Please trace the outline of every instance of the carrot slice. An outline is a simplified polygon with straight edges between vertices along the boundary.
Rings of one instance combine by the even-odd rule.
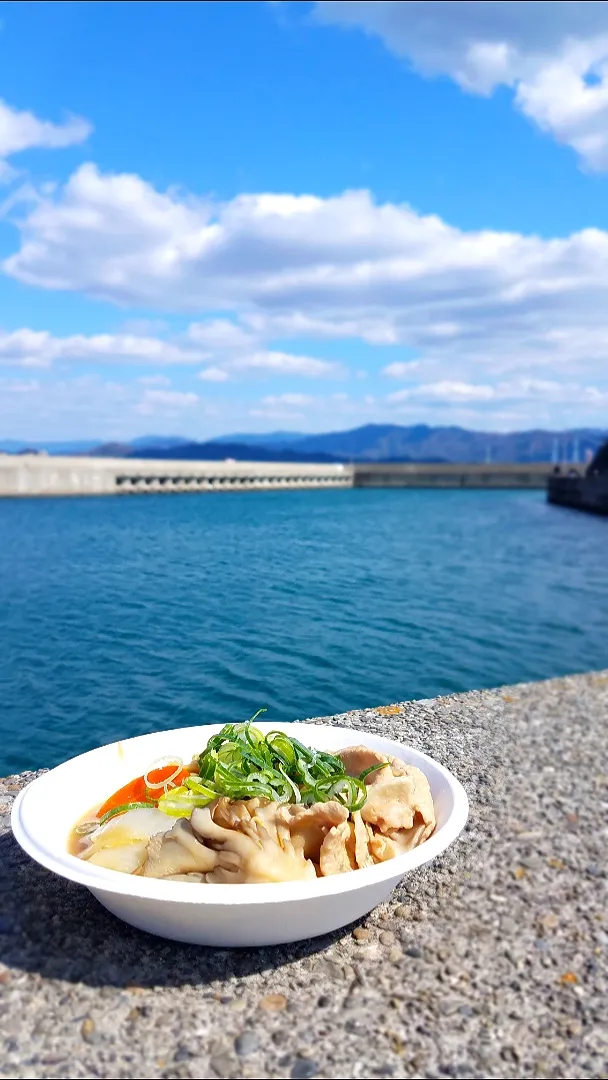
[[[103,804],[97,812],[97,818],[101,817],[109,811],[120,805],[133,802],[142,802],[146,800],[146,788],[143,775],[131,781],[122,788],[117,791]]]
[[[168,765],[161,768],[152,770],[147,774],[152,783],[157,784],[161,783],[175,772],[175,765]],[[183,783],[183,778],[189,774],[188,769],[184,768],[175,776],[171,782],[172,785],[179,786]]]
[[[162,791],[161,789],[151,790],[147,788],[142,775],[115,792],[98,810],[96,815],[98,819],[116,807],[133,802],[150,802],[150,805],[155,805]],[[161,783],[165,777],[169,777],[175,770],[175,766],[170,765],[159,769],[153,770],[148,774],[150,780],[154,783]],[[171,786],[180,786],[183,782],[184,777],[188,775],[188,770],[184,769],[171,781]]]

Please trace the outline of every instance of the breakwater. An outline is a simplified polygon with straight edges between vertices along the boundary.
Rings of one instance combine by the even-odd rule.
[[[454,463],[436,464],[414,463],[372,463],[354,465],[354,487],[386,487],[523,489],[544,489],[553,466],[548,463],[464,464]]]
[[[12,496],[65,495],[97,495],[170,492],[196,492],[301,488],[352,487],[352,470],[340,464],[319,465],[274,463],[144,460],[114,458],[56,457],[38,455],[0,456],[0,495]]]
[[[560,475],[556,474],[550,476],[548,482],[548,501],[553,504],[600,515],[608,515],[608,475]]]
[[[145,460],[113,458],[66,457],[26,455],[0,455],[0,496],[46,496],[166,493],[284,489],[373,487],[525,489],[545,489],[552,466],[545,463],[492,465],[470,464],[310,464],[278,463]]]

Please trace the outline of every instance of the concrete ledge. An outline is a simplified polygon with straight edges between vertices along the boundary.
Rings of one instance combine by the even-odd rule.
[[[367,710],[330,718],[358,730],[381,730],[424,749],[450,766],[465,784],[471,803],[471,821],[461,840],[435,864],[408,877],[387,906],[374,912],[363,924],[332,936],[291,947],[238,952],[205,950],[166,943],[126,928],[101,909],[87,892],[45,872],[23,856],[10,835],[8,817],[13,796],[33,776],[29,773],[0,782],[1,833],[0,996],[3,1002],[1,1077],[294,1077],[606,1077],[607,922],[605,898],[608,672]]]

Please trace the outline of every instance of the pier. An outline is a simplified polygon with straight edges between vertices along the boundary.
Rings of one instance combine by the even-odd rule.
[[[479,464],[372,463],[336,464],[260,463],[228,460],[219,462],[209,461],[139,460],[135,458],[62,457],[39,454],[10,455],[0,455],[0,496],[57,496],[114,495],[189,492],[193,493],[288,489],[400,488],[467,489],[545,489],[552,469],[549,463],[489,465]]]

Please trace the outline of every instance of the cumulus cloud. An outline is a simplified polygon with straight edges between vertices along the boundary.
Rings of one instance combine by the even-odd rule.
[[[376,204],[368,191],[353,191],[330,198],[284,195],[245,195],[215,206],[155,190],[138,177],[105,175],[89,164],[78,170],[63,188],[45,196],[17,223],[23,236],[20,249],[3,263],[6,274],[43,287],[79,290],[125,305],[131,303],[163,310],[226,311],[230,316],[195,321],[179,342],[170,345],[158,338],[124,335],[110,343],[105,334],[89,341],[86,350],[116,351],[162,362],[208,361],[208,366],[224,371],[277,372],[317,376],[339,374],[325,359],[267,347],[269,340],[284,336],[361,339],[376,346],[407,345],[425,365],[452,363],[461,371],[491,361],[498,373],[512,368],[603,364],[608,358],[608,232],[593,227],[556,240],[494,231],[462,231],[434,216],[421,216],[406,204]],[[62,348],[85,349],[78,336]]]
[[[348,338],[358,338],[372,345],[394,345],[399,339],[396,331],[383,316],[367,316],[363,313],[354,318],[325,317],[298,311],[278,312],[246,311],[241,318],[254,331],[266,337],[307,337],[338,340]]]
[[[268,406],[305,407],[313,404],[314,398],[308,395],[297,393],[285,393],[276,395],[268,395],[264,397],[262,403]]]
[[[608,5],[604,1],[548,3],[544,0],[502,0],[480,3],[475,0],[431,0],[386,2],[382,0],[320,0],[315,6],[315,15],[318,21],[359,28],[381,38],[390,51],[405,58],[423,75],[447,74],[467,91],[488,96],[501,84],[513,89],[516,107],[556,139],[574,148],[586,165],[594,169],[608,169]]]
[[[305,377],[324,377],[335,375],[339,370],[338,365],[313,357],[269,350],[263,350],[249,354],[235,357],[231,364],[236,371],[244,371],[304,376]]]
[[[0,422],[4,436],[22,439],[55,438],[64,439],[69,431],[75,434],[75,438],[99,434],[101,438],[122,438],[133,426],[124,422],[126,417],[131,417],[134,404],[138,399],[140,389],[90,375],[83,375],[75,378],[50,381],[45,378],[21,380],[0,377]]]
[[[138,381],[141,385],[148,386],[171,386],[171,380],[166,376],[159,374],[156,375],[143,376],[138,379]]]
[[[37,393],[40,389],[40,382],[34,378],[27,380],[0,380],[0,385],[5,393],[12,394],[26,394]]]
[[[608,406],[608,388],[582,385],[578,383],[560,383],[556,381],[523,378],[514,381],[500,382],[495,385],[444,380],[436,383],[418,385],[407,387],[388,395],[387,400],[390,404],[416,401],[430,403],[439,402],[448,406],[454,405],[487,403],[493,406],[497,403],[520,404],[524,402],[536,402],[565,405],[574,402],[585,402],[600,409]]]
[[[0,331],[0,364],[37,368],[50,367],[55,361],[126,362],[166,365],[181,364],[194,364],[201,361],[201,352],[157,338],[125,334],[73,335],[59,338],[46,331],[34,331],[25,327],[11,332]]]
[[[195,324],[173,340],[132,334],[73,335],[59,338],[46,331],[34,331],[25,327],[11,332],[0,331],[0,365],[47,369],[57,362],[153,364],[159,366],[192,365],[215,358],[219,363],[202,369],[198,377],[204,381],[222,383],[236,376],[268,376],[277,375],[319,378],[338,375],[342,372],[338,365],[314,357],[261,349],[258,337],[235,326],[233,336],[222,338],[221,321],[217,319],[210,327],[218,342],[213,353],[199,347],[199,337],[205,333],[202,324]],[[170,379],[161,375],[140,376],[140,382],[149,385],[169,385]],[[224,326],[234,325],[225,321]],[[246,346],[248,351],[240,352]]]
[[[221,418],[214,418],[214,407],[188,390],[171,392],[158,387],[145,387],[140,380],[124,381],[106,378],[99,374],[82,374],[71,377],[50,378],[45,372],[38,378],[16,379],[0,375],[0,426],[4,437],[36,441],[40,439],[97,438],[101,441],[125,441],[137,435],[149,435],[152,416],[157,430],[199,437],[210,437],[213,424],[216,434],[223,427]]]
[[[412,360],[403,362],[397,361],[385,366],[382,370],[382,374],[388,377],[401,379],[409,377],[411,373],[421,366],[420,360]]]
[[[193,392],[157,389],[146,389],[143,398],[135,407],[140,414],[151,415],[160,412],[169,412],[169,414],[174,415],[184,408],[189,408],[199,403],[199,396]]]
[[[0,98],[0,178],[8,178],[12,171],[6,160],[14,154],[33,148],[61,148],[83,142],[92,131],[92,126],[83,118],[70,116],[62,123],[56,124],[39,118],[29,111],[21,111],[12,107]]]
[[[248,378],[342,378],[347,366],[323,358],[316,346],[293,348],[293,339],[362,341],[373,348],[386,377],[427,387],[435,384],[488,385],[524,377],[599,388],[606,384],[608,356],[608,233],[595,227],[555,239],[486,230],[466,231],[403,204],[376,203],[368,191],[351,191],[329,198],[287,195],[244,195],[218,205],[170,192],[159,193],[139,177],[105,175],[93,166],[84,166],[61,189],[41,195],[20,221],[21,248],[4,262],[5,272],[43,287],[72,289],[161,312],[195,310],[197,318],[180,334],[126,333],[59,338],[26,329],[0,335],[0,361],[35,367],[66,360],[115,361],[152,365],[198,364],[200,379],[211,384]],[[578,400],[591,416],[598,400],[583,394]]]
[[[256,338],[251,332],[234,322],[227,319],[219,319],[215,318],[204,322],[193,322],[186,331],[186,337],[197,346],[207,350],[211,354],[219,352],[233,353],[250,349]]]
[[[223,368],[212,366],[202,370],[199,374],[199,378],[204,381],[220,383],[228,381],[230,375]]]

